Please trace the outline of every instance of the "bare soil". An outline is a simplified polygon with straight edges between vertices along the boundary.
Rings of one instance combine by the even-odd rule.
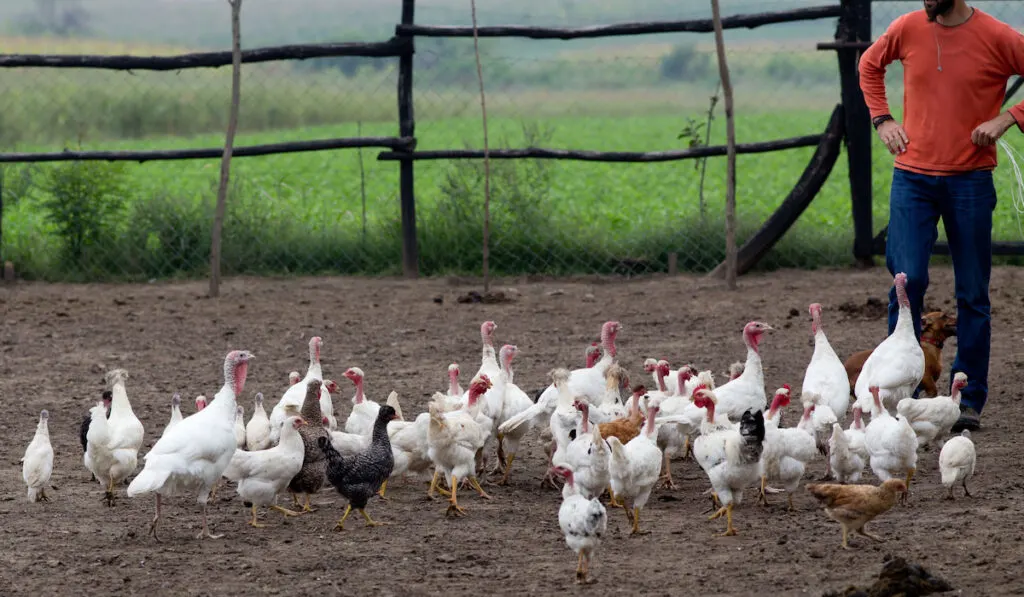
[[[430,393],[445,388],[447,363],[457,360],[469,376],[479,367],[479,322],[493,318],[498,342],[519,345],[516,381],[528,391],[544,386],[550,368],[583,366],[584,350],[606,319],[621,321],[620,361],[642,381],[641,361],[650,355],[721,372],[745,354],[739,330],[753,318],[777,327],[762,343],[768,390],[788,382],[798,389],[812,349],[807,304],[822,302],[827,335],[841,357],[878,343],[886,334],[883,305],[891,280],[882,267],[869,271],[787,271],[745,277],[737,294],[694,277],[568,281],[504,280],[497,286],[516,300],[502,304],[457,304],[456,298],[477,287],[458,280],[412,281],[346,278],[229,280],[219,301],[205,298],[206,282],[111,286],[22,284],[0,288],[0,392],[7,415],[0,422],[2,433],[0,595],[254,595],[275,594],[408,595],[535,594],[808,595],[872,582],[888,554],[905,556],[947,579],[962,595],[1023,595],[1024,533],[1020,440],[1024,299],[1017,294],[1024,271],[998,268],[993,277],[994,330],[990,401],[975,439],[980,456],[971,499],[943,500],[935,452],[922,452],[910,504],[883,515],[873,525],[885,544],[854,538],[852,551],[840,550],[840,530],[802,489],[796,497],[798,512],[786,512],[784,494],[764,509],[749,499],[736,510],[737,537],[717,538],[725,522],[707,520],[706,477],[693,461],[676,461],[677,490],[657,490],[641,516],[648,535],[631,537],[623,511],[609,511],[609,531],[591,566],[595,584],[582,589],[573,585],[576,560],[557,526],[560,493],[538,486],[546,461],[536,436],[528,440],[507,487],[486,486],[492,501],[464,491],[465,519],[445,519],[445,503],[425,498],[425,478],[391,484],[390,501],[372,500],[370,514],[393,525],[367,529],[355,516],[342,534],[331,531],[346,502],[328,487],[315,498],[321,510],[287,522],[268,514],[269,528],[247,527],[247,510],[227,483],[210,509],[213,531],[226,534],[220,541],[196,541],[201,509],[189,495],[166,501],[162,544],[146,536],[154,502],[123,496],[113,509],[101,503],[102,491],[83,467],[78,430],[82,417],[103,391],[102,374],[111,367],[127,368],[132,406],[146,427],[145,454],[166,425],[172,392],[182,392],[185,415],[192,413],[191,397],[219,389],[222,358],[230,348],[245,348],[256,353],[243,401],[248,419],[255,391],[275,404],[291,370],[305,371],[308,337],[322,334],[325,376],[338,380],[344,391],[334,399],[339,418],[347,416],[352,388],[340,374],[351,365],[365,369],[368,397],[382,401],[391,389],[399,391],[407,418],[421,412]],[[49,409],[56,460],[51,503],[27,503],[19,463],[42,408]],[[951,270],[934,268],[929,306],[953,309]],[[957,346],[954,338],[945,346],[945,379]],[[820,477],[825,463],[818,459],[807,476]]]

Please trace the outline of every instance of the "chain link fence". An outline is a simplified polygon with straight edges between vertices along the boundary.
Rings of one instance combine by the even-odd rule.
[[[712,34],[673,34],[572,41],[480,40],[492,148],[538,147],[599,150],[650,151],[725,144],[725,127]],[[533,160],[492,160],[491,269],[494,274],[638,273],[667,270],[671,253],[682,271],[707,271],[724,259],[725,158],[651,164],[622,164]],[[148,279],[206,275],[218,160],[172,162],[25,164],[2,167],[3,253],[24,277],[57,280]],[[376,161],[377,150],[363,149],[235,159],[223,247],[224,274],[338,273],[393,274],[402,271],[397,163]],[[163,73],[41,69],[8,71],[0,82],[6,106],[0,113],[0,151],[80,149],[166,149],[221,146],[230,92],[230,68]],[[397,59],[340,58],[244,65],[239,145],[336,137],[397,135]],[[815,42],[833,39],[836,19],[726,31],[736,102],[737,138],[742,143],[821,133],[840,96],[835,52],[815,51]],[[480,273],[483,217],[483,163],[479,160],[417,161],[415,168],[421,273]],[[228,8],[215,2],[176,5],[201,27],[157,26],[171,15],[151,14],[126,0],[98,0],[81,5],[98,12],[91,35],[117,42],[8,36],[3,50],[10,53],[168,54],[229,45]],[[472,39],[418,38],[415,62],[415,108],[418,149],[481,148],[483,136]],[[243,10],[243,46],[339,40],[384,40],[392,34],[400,11],[400,0],[374,2],[303,0],[285,15],[272,0],[246,0]],[[850,264],[852,234],[845,158],[841,158],[822,192],[759,267],[818,267]],[[479,25],[509,24],[578,26],[625,21],[710,18],[708,2],[559,2],[478,0]],[[739,157],[737,203],[741,243],[760,227],[792,189],[814,150],[808,148]],[[468,2],[437,0],[417,6],[417,23],[469,25]],[[820,3],[806,0],[723,1],[725,14],[792,9]],[[886,222],[887,155],[876,152],[876,229]],[[919,7],[912,3],[875,3],[875,35],[900,13]],[[996,16],[1006,19],[1014,2],[987,2]],[[0,15],[10,26],[20,18],[10,5]],[[348,30],[323,24],[344,21]],[[719,98],[707,125],[713,95]]]

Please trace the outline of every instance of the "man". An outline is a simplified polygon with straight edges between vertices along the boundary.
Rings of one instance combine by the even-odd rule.
[[[987,400],[991,325],[989,290],[992,217],[997,198],[991,172],[997,165],[996,142],[1011,126],[1024,124],[1024,101],[1000,114],[1007,81],[1012,75],[1024,73],[1024,35],[962,0],[924,0],[924,9],[899,16],[859,60],[860,83],[873,124],[886,148],[896,157],[891,189],[886,261],[889,273],[906,272],[916,334],[920,338],[923,301],[928,284],[928,264],[937,234],[937,221],[942,217],[954,267],[957,308],[957,354],[949,375],[964,371],[969,381],[962,393],[961,416],[953,431],[980,429],[980,414]],[[904,67],[904,125],[894,119],[889,110],[884,79],[886,66],[899,59]],[[894,289],[890,293],[888,325],[890,335],[897,321],[898,305]]]

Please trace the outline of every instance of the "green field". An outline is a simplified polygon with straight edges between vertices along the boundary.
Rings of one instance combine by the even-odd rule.
[[[613,164],[528,160],[492,163],[491,269],[498,274],[614,272],[630,261],[647,270],[665,271],[670,252],[678,253],[680,269],[705,272],[724,258],[724,157],[708,159],[701,209],[699,163]],[[1,257],[14,261],[22,277],[57,280],[145,279],[204,276],[207,271],[218,160],[149,163],[12,165],[2,168],[3,218]],[[492,148],[532,146],[600,150],[644,151],[683,148],[689,141],[677,137],[690,118],[700,122],[716,82],[706,38],[690,49],[692,77],[685,82],[662,76],[662,58],[680,47],[669,43],[565,50],[539,60],[489,54],[485,63]],[[376,162],[377,150],[343,150],[234,160],[222,266],[226,273],[280,274],[333,272],[378,274],[399,273],[401,244],[397,162]],[[87,149],[154,149],[221,146],[227,106],[229,69],[163,73],[115,73],[81,70],[32,69],[9,72],[0,83],[8,105],[0,114],[0,150],[51,151],[67,147]],[[353,73],[301,63],[245,66],[238,145],[337,137],[397,134],[394,66],[361,64]],[[821,133],[839,96],[833,55],[813,51],[811,40],[734,43],[730,48],[737,99],[737,137],[741,143]],[[484,177],[480,161],[416,163],[418,234],[423,274],[480,273]],[[449,48],[444,55],[462,58],[432,65],[430,52],[420,47],[416,78],[416,133],[420,149],[481,147],[482,137],[474,64]],[[844,154],[820,195],[759,267],[818,267],[850,264],[852,239],[846,158]],[[738,201],[741,242],[757,230],[791,190],[814,151],[810,148],[738,158]],[[99,41],[0,37],[6,51],[170,54],[183,49]],[[995,237],[1008,241],[1023,237],[1011,199],[1012,171],[1007,165],[996,171],[1001,199]],[[885,226],[892,159],[875,143],[875,231]],[[724,144],[724,124],[719,107],[709,143]],[[898,68],[892,71],[893,107],[900,106]],[[1006,138],[1024,151],[1021,134],[1013,130]]]
[[[701,217],[698,201],[698,173],[692,161],[641,166],[568,162],[495,162],[492,211],[492,269],[498,273],[611,271],[620,259],[637,259],[663,270],[669,251],[678,251],[683,269],[705,270],[723,256],[724,158],[708,160],[705,216]],[[225,236],[224,268],[228,273],[395,273],[401,267],[396,163],[375,161],[375,150],[364,150],[366,201],[365,235],[358,153],[354,150],[239,159],[233,164],[234,184]],[[127,203],[104,235],[87,243],[79,258],[70,263],[61,251],[63,239],[44,216],[38,183],[53,166],[15,167],[6,171],[6,189],[21,185],[29,191],[4,211],[4,256],[16,262],[23,275],[35,278],[159,277],[201,275],[206,272],[216,160],[125,165]],[[422,272],[479,272],[482,198],[479,163],[441,161],[416,164],[416,185]],[[492,119],[490,129],[494,145],[519,146],[526,142],[555,147],[631,150],[678,147],[679,116],[655,115],[626,118],[570,117],[530,120],[528,124],[510,117]],[[840,265],[849,262],[851,236],[845,155],[820,195],[764,263],[763,267]],[[738,158],[738,206],[743,238],[758,227],[792,188],[813,150],[809,148]],[[746,142],[822,131],[829,113],[805,111],[741,116],[738,121],[738,138]],[[420,121],[417,131],[421,149],[479,145],[480,120],[467,117]],[[241,136],[238,144],[356,135],[354,124]],[[219,145],[218,134],[198,137],[91,144],[93,148],[166,148]],[[998,170],[1001,198],[996,237],[1019,238],[1017,219],[1010,201],[1010,168]],[[889,157],[876,151],[875,187],[875,230],[885,223]],[[395,132],[391,124],[366,124],[363,135],[387,135]],[[712,143],[721,139],[723,126],[716,121]],[[1010,134],[1020,148],[1020,134]]]

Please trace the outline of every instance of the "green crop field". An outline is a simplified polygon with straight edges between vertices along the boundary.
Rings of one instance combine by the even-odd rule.
[[[501,273],[607,271],[620,259],[644,260],[652,267],[664,269],[668,251],[679,251],[681,267],[698,270],[713,266],[723,253],[724,158],[708,160],[703,219],[698,204],[698,172],[693,161],[659,164],[628,165],[569,162],[495,162],[492,211],[492,268]],[[233,164],[234,184],[225,235],[225,269],[229,272],[280,273],[339,271],[368,274],[397,272],[400,252],[397,163],[375,161],[375,150],[363,150],[363,179],[356,150],[239,159]],[[90,244],[75,265],[62,260],[61,239],[40,208],[38,192],[30,192],[4,210],[4,253],[27,277],[71,277],[80,265],[80,275],[142,278],[201,274],[206,270],[212,202],[219,164],[213,160],[124,165],[126,202],[113,227]],[[478,163],[441,161],[416,164],[416,192],[423,273],[479,271],[482,212],[482,177]],[[678,116],[656,115],[625,118],[569,117],[523,120],[497,117],[490,122],[491,138],[500,146],[517,146],[527,142],[557,147],[636,150],[677,147]],[[817,266],[846,263],[851,244],[849,196],[844,155],[820,195],[763,266]],[[813,150],[808,148],[738,158],[738,206],[743,238],[758,227],[793,187]],[[738,139],[750,141],[817,132],[827,123],[828,112],[799,111],[739,117]],[[422,149],[477,145],[481,128],[475,117],[420,121],[417,131]],[[240,136],[239,144],[356,135],[354,124]],[[219,145],[219,135],[102,143],[94,148],[169,148]],[[997,171],[1001,196],[996,237],[1019,238],[1017,218],[1010,201],[1010,167]],[[876,151],[875,188],[876,230],[885,223],[889,157]],[[7,186],[45,177],[46,166],[8,168]],[[364,124],[363,135],[389,135],[395,131],[390,124]],[[723,126],[715,122],[712,144],[721,140]],[[365,181],[365,234],[361,182]],[[1010,134],[1021,148],[1019,134]]]
[[[633,261],[646,270],[666,270],[669,253],[678,253],[680,269],[704,272],[724,257],[724,157],[707,160],[702,194],[700,163],[620,164],[518,160],[492,163],[491,269],[498,274],[612,272]],[[1,253],[27,278],[73,280],[144,279],[206,275],[219,159],[155,163],[9,165],[2,168],[3,223]],[[486,61],[491,147],[532,146],[597,150],[652,151],[687,147],[678,134],[691,120],[700,125],[716,80],[706,40],[685,50],[689,80],[665,78],[663,57],[681,46],[644,44],[579,51],[571,49],[536,61],[490,55]],[[397,162],[376,162],[377,150],[363,149],[235,159],[224,236],[225,273],[283,274],[333,272],[383,274],[400,272],[400,219]],[[8,103],[0,115],[0,147],[5,151],[50,151],[70,147],[86,149],[158,149],[221,146],[227,108],[228,68],[162,74],[33,69],[9,72],[0,84]],[[239,145],[352,136],[397,136],[394,67],[363,64],[350,73],[303,63],[245,66]],[[729,50],[736,82],[738,142],[753,142],[822,132],[839,95],[833,55],[810,50],[811,41],[735,43]],[[483,174],[481,161],[435,161],[415,164],[420,269],[424,274],[480,272],[483,219]],[[482,131],[472,56],[437,47],[461,58],[434,64],[429,51],[417,53],[416,132],[420,149],[482,147]],[[843,154],[820,195],[759,267],[817,267],[850,263],[852,238],[846,158]],[[791,190],[814,151],[809,148],[739,157],[737,199],[741,242],[759,228]],[[170,54],[182,49],[84,40],[0,39],[7,51]],[[1012,200],[1013,175],[1002,152],[995,238],[1012,240],[1024,238]],[[875,143],[875,231],[885,226],[892,159]],[[720,105],[711,129],[710,145],[725,143]],[[1013,130],[1006,138],[1024,152],[1022,134]]]

